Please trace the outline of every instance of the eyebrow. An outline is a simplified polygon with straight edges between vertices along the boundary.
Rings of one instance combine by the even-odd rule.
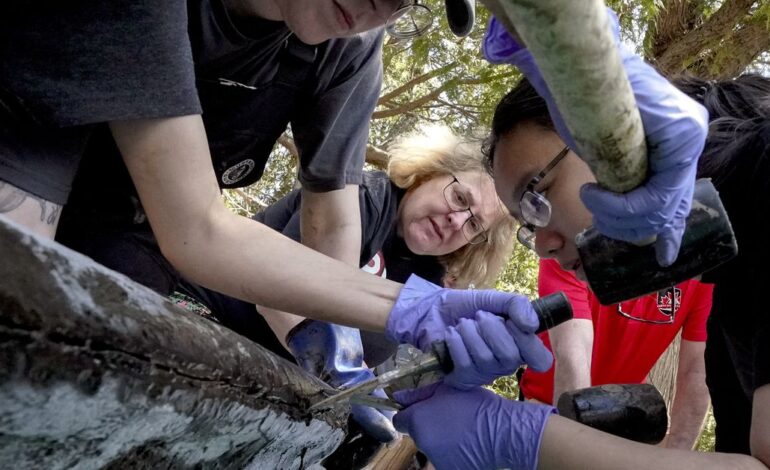
[[[477,201],[479,200],[473,192],[473,188],[469,185],[467,185],[454,176],[454,178],[458,181],[459,185],[464,191],[463,192],[470,198],[469,204],[469,208]],[[488,226],[488,221],[479,211],[475,212],[471,209],[473,215],[486,229]]]

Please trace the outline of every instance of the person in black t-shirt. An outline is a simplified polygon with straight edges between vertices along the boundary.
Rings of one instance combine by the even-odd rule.
[[[484,288],[492,286],[512,250],[514,222],[500,206],[490,177],[486,171],[478,149],[441,128],[432,128],[421,134],[416,134],[399,140],[391,149],[388,175],[382,172],[365,172],[359,189],[362,241],[358,265],[369,272],[366,265],[377,266],[376,273],[397,282],[405,282],[411,274],[416,274],[434,283],[459,288]],[[203,288],[183,279],[175,290],[198,302],[219,321],[246,336],[285,356],[285,352],[270,331],[265,331],[263,318],[255,314],[254,305]],[[255,219],[297,241],[300,235],[302,191],[294,190],[257,215]],[[395,345],[388,342],[381,334],[363,333],[367,364],[376,366],[395,350]],[[484,202],[471,220],[467,212],[453,211],[447,201],[465,200],[468,196]],[[303,318],[295,316],[287,322],[288,316],[267,314],[282,340],[287,332]]]
[[[187,30],[189,4],[181,0],[45,1],[32,3],[15,1],[0,4],[0,215],[47,237],[54,236],[61,207],[66,203],[74,173],[90,139],[114,139],[138,197],[127,202],[143,209],[134,213],[147,219],[152,229],[152,239],[141,239],[122,254],[130,258],[145,250],[152,255],[159,253],[186,278],[212,289],[249,302],[322,320],[386,333],[392,341],[428,348],[433,340],[445,339],[455,347],[487,350],[496,363],[459,364],[446,379],[457,383],[486,382],[511,372],[529,357],[550,358],[542,344],[531,335],[537,327],[535,311],[520,295],[500,292],[445,289],[413,276],[403,285],[366,274],[295,242],[258,223],[231,213],[221,201],[219,183],[238,182],[257,168],[257,160],[245,158],[232,165],[215,168],[205,134],[212,123],[201,117],[204,87],[196,79],[196,65],[205,63]],[[386,24],[403,5],[397,0],[228,0],[222,4],[237,30],[223,26],[222,35],[235,43],[252,18],[283,23],[298,40],[310,48],[337,37],[366,42],[358,34]],[[487,312],[484,325],[510,324],[509,329],[481,328],[475,336],[449,337],[449,327],[460,322],[473,325],[480,323],[478,310]],[[320,142],[349,138],[313,128],[312,122],[297,138]],[[288,40],[288,68],[308,60],[307,48]],[[447,7],[467,10],[457,17],[473,22],[469,0],[446,0]],[[329,91],[346,79],[347,63],[341,60],[339,80],[317,83]],[[222,85],[257,90],[262,82],[244,83],[225,78]],[[250,141],[253,136],[238,127],[232,137]],[[231,57],[227,49],[211,63],[224,64]],[[100,200],[100,192],[88,191],[84,197],[93,202]],[[200,17],[204,28],[216,28],[208,16]],[[190,8],[189,25],[196,24],[195,10]],[[312,63],[332,56],[324,54],[308,59]],[[255,64],[243,62],[237,70],[245,71]],[[481,208],[475,200],[468,209],[477,213]],[[111,183],[112,173],[95,175]],[[272,78],[290,77],[279,69]],[[248,116],[231,121],[248,125]],[[345,98],[331,97],[341,107]],[[250,51],[258,56],[262,44]],[[260,108],[269,117],[273,109]]]

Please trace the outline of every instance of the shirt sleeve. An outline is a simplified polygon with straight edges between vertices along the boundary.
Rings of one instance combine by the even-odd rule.
[[[573,274],[562,269],[556,261],[548,259],[541,259],[539,267],[538,284],[538,290],[541,297],[561,291],[564,292],[573,308],[573,318],[578,319],[585,319],[592,320],[592,316],[589,301],[589,291],[586,285],[577,279]]]
[[[24,102],[35,119],[52,126],[63,127],[118,120],[168,117],[200,113],[194,75],[194,68],[187,30],[186,2],[182,0],[116,0],[107,2],[46,2],[43,8],[35,2],[0,12],[0,44],[16,44],[24,47],[0,48],[0,84]]]
[[[690,281],[692,292],[692,300],[691,309],[683,326],[682,334],[682,338],[689,341],[705,342],[707,338],[707,330],[706,323],[711,310],[712,304],[713,285],[701,283],[697,281]]]
[[[369,33],[375,37],[364,36],[361,52],[332,81],[327,89],[292,119],[291,126],[298,149],[300,162],[299,179],[304,188],[316,192],[322,192],[340,189],[347,184],[360,184],[367,146],[370,120],[379,96],[382,80],[382,67],[381,54],[383,31]]]

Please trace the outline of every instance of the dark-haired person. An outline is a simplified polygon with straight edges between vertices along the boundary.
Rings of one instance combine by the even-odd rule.
[[[644,445],[605,434],[553,414],[553,407],[507,400],[479,387],[465,393],[442,385],[401,394],[400,401],[412,405],[394,417],[395,428],[409,433],[438,469],[488,469],[497,468],[584,469],[770,469],[770,315],[763,293],[770,281],[767,238],[770,230],[770,79],[749,75],[713,83],[694,79],[677,82],[683,91],[706,107],[712,118],[709,137],[699,164],[699,177],[712,177],[733,225],[741,251],[733,261],[705,274],[702,281],[715,283],[707,351],[716,339],[721,349],[706,353],[721,361],[719,373],[732,366],[734,374],[707,378],[712,388],[718,381],[729,393],[739,389],[751,408],[750,430],[743,430],[748,437],[751,455],[695,452]],[[499,103],[492,125],[492,162],[498,193],[521,225],[519,239],[531,241],[539,255],[572,267],[581,276],[573,237],[590,222],[590,215],[577,196],[584,184],[596,181],[587,165],[570,149],[557,164],[549,165],[566,146],[548,115],[546,103],[528,82],[522,82]],[[525,198],[540,194],[546,210],[537,214],[526,211]],[[532,188],[526,184],[548,167],[548,173]]]
[[[304,99],[307,108],[343,108],[359,94],[335,94],[337,86],[345,86],[356,68],[378,56],[379,29],[404,7],[399,0],[212,0],[210,10],[196,9],[204,0],[120,0],[105,2],[77,0],[69,2],[4,2],[0,7],[0,212],[3,218],[23,225],[43,236],[53,237],[79,163],[90,138],[113,139],[139,197],[126,203],[140,204],[152,230],[152,237],[142,236],[122,254],[128,258],[149,252],[149,258],[162,255],[174,269],[193,282],[245,301],[322,320],[382,332],[393,341],[427,348],[432,340],[446,338],[447,327],[464,318],[479,328],[474,341],[496,361],[456,366],[454,374],[465,382],[486,381],[515,367],[531,353],[549,355],[538,340],[527,343],[539,321],[525,296],[486,290],[452,290],[412,277],[403,285],[363,273],[355,266],[331,259],[285,237],[260,223],[232,214],[221,200],[220,182],[234,181],[261,165],[265,148],[238,147],[242,152],[260,151],[232,167],[214,167],[209,143],[216,154],[225,146],[259,137],[247,128],[250,115],[229,121],[237,126],[225,141],[207,142],[206,99],[198,78],[212,79],[235,92],[259,91],[259,86],[287,75],[274,66],[264,74],[256,73],[263,52],[274,58],[291,50],[288,67],[296,65],[295,60],[317,64],[328,59],[334,72],[313,84],[329,92]],[[361,159],[365,137],[346,128],[338,134],[333,127],[315,128],[311,121],[296,138],[319,145],[334,140],[351,159]],[[319,169],[319,190],[341,189],[360,168],[353,167],[340,181],[341,168]],[[507,322],[507,341],[488,343],[488,329],[477,319],[479,310],[495,314],[493,335],[501,330],[497,322]],[[201,54],[200,36],[188,35],[188,23],[208,30],[220,42],[208,45],[215,55]],[[347,37],[352,48],[361,52],[345,59],[321,43]],[[369,84],[362,84],[367,91],[354,106],[374,106]],[[315,56],[290,49],[295,37],[309,49]],[[218,75],[195,75],[203,70],[214,71],[219,67],[228,72],[222,81]],[[253,38],[243,32],[263,33],[269,40],[248,45]],[[240,102],[232,96],[212,103],[226,107]],[[88,191],[86,201],[98,205],[101,194]],[[115,173],[95,175],[117,185]],[[259,109],[266,119],[277,118],[270,109]],[[452,0],[451,5],[470,8],[465,0]],[[292,116],[303,119],[301,105]],[[347,189],[355,205],[357,192]],[[94,224],[111,224],[106,216]],[[250,76],[245,82],[228,77]],[[378,78],[378,70],[367,77]]]

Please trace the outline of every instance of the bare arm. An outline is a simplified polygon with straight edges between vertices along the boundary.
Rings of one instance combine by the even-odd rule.
[[[538,470],[555,469],[564,470],[577,469],[606,470],[647,470],[651,469],[662,470],[721,470],[725,469],[738,470],[747,469],[768,470],[757,458],[737,454],[705,453],[676,449],[670,449],[633,442],[596,430],[559,416],[555,415],[548,419],[540,448]]]
[[[753,397],[752,418],[752,422],[750,440],[751,453],[770,469],[770,383],[755,390]]]
[[[287,311],[300,312],[312,318],[377,331],[383,331],[389,313],[402,285],[359,272],[357,268],[334,261],[315,251],[302,246],[261,224],[233,214],[222,203],[211,164],[204,130],[200,115],[173,118],[112,122],[111,128],[139,194],[162,251],[172,264],[187,278],[204,286],[246,301]]]
[[[49,201],[20,189],[15,186],[0,180],[0,214],[32,231],[37,234],[48,238],[53,238],[56,232],[62,206]]]
[[[348,185],[340,190],[321,193],[316,193],[303,189],[301,200],[300,219],[302,244],[319,252],[358,268],[361,245],[361,223],[357,185]],[[305,318],[259,305],[258,309],[282,344],[286,348],[285,338],[287,333]]]
[[[708,408],[709,402],[709,394],[705,379],[705,364],[704,360],[705,342],[699,342],[682,340],[679,355],[679,363],[676,381],[676,392],[671,410],[671,426],[668,434],[662,445],[669,448],[680,449],[692,449],[701,431]]]
[[[555,359],[553,404],[555,405],[563,392],[591,386],[591,361],[594,335],[592,321],[587,319],[573,319],[555,327],[548,331]]]

